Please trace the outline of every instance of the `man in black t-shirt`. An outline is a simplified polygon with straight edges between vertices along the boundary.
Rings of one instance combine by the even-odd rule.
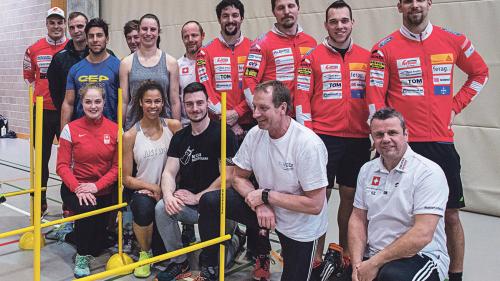
[[[198,222],[198,215],[197,206],[202,195],[207,192],[219,189],[221,184],[220,171],[220,163],[221,127],[220,123],[210,120],[208,116],[208,98],[206,89],[201,83],[193,82],[184,88],[183,99],[190,125],[179,131],[172,137],[167,155],[167,162],[162,175],[161,186],[163,195],[163,199],[158,202],[155,209],[156,222],[167,251],[172,251],[182,248],[181,234],[178,221],[189,224],[194,224]],[[159,281],[166,280],[172,280],[187,277],[190,273],[190,266],[185,254],[171,259],[171,262],[164,271],[159,273],[157,277]],[[227,130],[226,146],[227,150],[227,156],[226,160],[227,166],[226,181],[231,182],[231,176],[234,165],[231,159],[236,153],[238,147],[236,137],[231,130]],[[228,248],[228,260],[232,260],[229,256],[237,250],[241,250],[239,237],[235,235]],[[179,182],[175,183],[178,176]]]

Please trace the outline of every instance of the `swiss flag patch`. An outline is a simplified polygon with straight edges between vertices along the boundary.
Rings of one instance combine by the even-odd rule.
[[[380,176],[373,176],[372,181],[372,186],[379,186],[380,182]]]
[[[184,74],[188,74],[189,72],[189,68],[188,67],[184,67],[181,69],[181,73]]]

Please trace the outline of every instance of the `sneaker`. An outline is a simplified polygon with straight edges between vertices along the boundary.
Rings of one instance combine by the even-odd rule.
[[[240,255],[245,251],[246,236],[244,232],[237,227],[236,228],[231,238],[226,245],[226,269],[228,269],[232,268],[235,264]]]
[[[182,228],[182,232],[181,239],[184,247],[190,246],[196,242],[196,239],[194,225],[190,224],[183,224]]]
[[[75,263],[74,274],[75,278],[80,278],[91,275],[90,274],[90,269],[89,267],[91,255],[84,255],[82,256],[78,254],[77,253],[75,259]]]
[[[158,273],[158,274],[155,279],[155,281],[170,281],[182,279],[186,278],[191,276],[189,261],[186,259],[185,261],[181,263],[177,263],[173,262],[168,265],[166,269]]]
[[[270,279],[270,259],[269,255],[260,255],[258,256],[257,256],[255,265],[253,273],[253,278],[254,280],[263,281],[269,281]]]
[[[235,230],[234,235],[236,235],[238,237],[239,243],[237,250],[234,256],[235,261],[245,250],[246,238],[246,233],[244,232],[237,226]]]
[[[219,280],[218,275],[219,268],[217,266],[213,267],[212,266],[206,267],[207,266],[202,266],[201,268],[200,275],[195,278],[194,281],[217,281]]]
[[[319,276],[321,281],[326,281],[332,274],[337,277],[340,277],[343,273],[345,268],[344,265],[343,255],[343,251],[342,247],[335,243],[330,243],[327,251],[325,255],[324,260],[321,266],[321,272]]]
[[[44,204],[42,201],[41,208],[41,217],[43,218],[47,213],[48,206],[46,202]]]
[[[321,274],[322,274],[324,267],[325,263],[322,260],[320,261],[315,260],[313,264],[313,267],[311,272],[310,281],[320,281],[322,278]]]
[[[150,276],[151,274],[151,264],[147,264],[136,268],[134,270],[134,276],[138,278],[146,278]],[[140,261],[148,259],[152,257],[152,253],[144,251],[140,251],[138,261]]]
[[[123,252],[127,253],[131,253],[133,249],[134,237],[134,236],[133,232],[130,232],[126,231],[123,235]]]
[[[73,230],[73,222],[68,222],[60,225],[59,227],[55,228],[46,234],[45,238],[49,240],[56,240],[60,242],[65,242],[65,238],[67,234],[72,232]]]

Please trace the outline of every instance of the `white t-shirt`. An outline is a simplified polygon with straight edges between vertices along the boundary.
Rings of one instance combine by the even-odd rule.
[[[446,246],[446,236],[444,228],[444,215],[449,191],[446,178],[441,168],[434,162],[414,152],[408,145],[407,150],[399,163],[392,171],[388,171],[383,165],[381,158],[375,159],[367,163],[362,167],[358,176],[357,187],[353,206],[367,211],[368,229],[367,245],[365,256],[371,257],[407,232],[414,225],[414,216],[420,214],[434,214],[440,216],[432,241],[418,253],[428,255],[437,266],[440,275],[442,279],[446,276],[449,264],[449,259]]]
[[[185,56],[181,56],[177,61],[179,69],[180,100],[181,100],[181,123],[185,126],[189,124],[189,120],[187,117],[184,107],[183,100],[183,95],[184,89],[189,83],[196,82],[195,67],[196,60],[191,60]]]
[[[260,189],[268,188],[274,191],[291,194],[302,195],[306,191],[310,191],[328,186],[326,170],[327,161],[328,157],[326,147],[319,137],[312,131],[291,119],[290,125],[284,136],[278,139],[272,139],[267,130],[263,130],[256,126],[249,131],[244,140],[233,161],[240,168],[254,172]],[[293,211],[278,207],[272,205],[276,216],[276,229],[286,236],[297,241],[306,242],[312,241],[318,238],[326,232],[328,220],[326,210],[327,203],[325,199],[321,213],[317,216]]]

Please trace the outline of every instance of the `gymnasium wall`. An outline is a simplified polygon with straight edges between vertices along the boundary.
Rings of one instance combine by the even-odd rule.
[[[22,67],[24,55],[26,48],[47,34],[45,24],[46,12],[51,6],[50,0],[2,0],[0,3],[0,32],[1,36],[0,45],[0,113],[8,118],[9,122],[9,129],[13,130],[18,133],[29,133],[29,96],[26,84],[23,79],[23,69]]]

